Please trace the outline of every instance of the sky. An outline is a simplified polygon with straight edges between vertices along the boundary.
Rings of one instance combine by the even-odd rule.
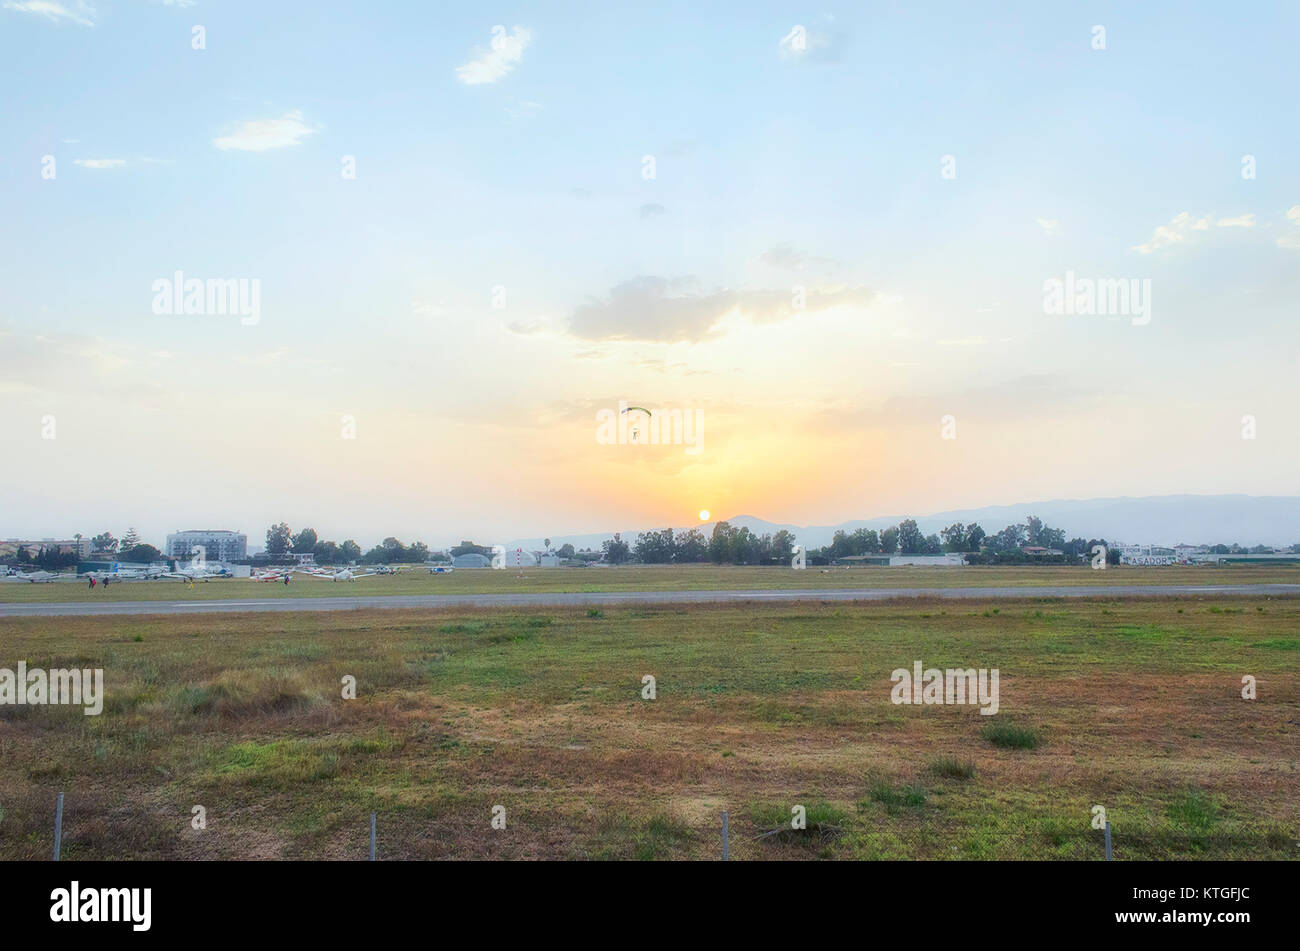
[[[1285,3],[854,3],[482,4],[0,0],[0,262],[0,445],[0,537],[62,537],[135,528],[156,544],[177,528],[245,530],[255,546],[273,521],[371,545],[387,535],[433,544],[699,523],[702,511],[806,524],[1057,498],[1188,493],[1295,494],[1300,472],[1295,404],[1300,290],[1300,132],[1294,104],[1299,6]],[[646,446],[640,411],[692,421],[691,439]],[[1090,308],[1089,281],[1121,282],[1130,295]],[[1078,305],[1052,305],[1057,279]]]

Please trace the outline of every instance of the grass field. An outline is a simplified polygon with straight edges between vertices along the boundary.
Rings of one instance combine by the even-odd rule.
[[[1112,567],[1105,570],[1059,566],[934,568],[915,567],[793,570],[785,567],[679,566],[623,566],[615,568],[562,568],[495,571],[484,569],[432,575],[420,567],[394,576],[373,576],[350,582],[334,582],[302,577],[288,585],[227,579],[189,584],[181,581],[127,582],[91,591],[85,582],[0,583],[0,602],[64,601],[207,600],[234,598],[328,597],[332,596],[557,592],[598,592],[666,590],[831,589],[878,587],[1049,586],[1054,585],[1183,584],[1300,583],[1300,566]]]
[[[1090,828],[1090,808],[1102,803],[1114,828],[1115,858],[1297,858],[1300,598],[1112,600],[1023,600],[1019,601],[701,606],[535,613],[469,610],[119,618],[0,618],[0,667],[103,667],[108,695],[101,717],[64,707],[0,707],[0,859],[49,859],[56,792],[66,792],[63,855],[67,859],[365,858],[370,811],[378,812],[380,858],[718,858],[720,811],[729,810],[733,858],[1102,859],[1101,833]],[[893,705],[889,672],[919,659],[928,667],[998,667],[1001,711],[990,718],[969,707]],[[788,829],[794,805],[807,808],[808,830]],[[1245,674],[1258,678],[1258,700],[1239,697]],[[642,676],[657,679],[657,699],[641,699]],[[505,806],[507,829],[492,830],[492,807]],[[342,700],[340,682],[355,676],[357,699]],[[190,827],[195,804],[206,809],[206,830]]]

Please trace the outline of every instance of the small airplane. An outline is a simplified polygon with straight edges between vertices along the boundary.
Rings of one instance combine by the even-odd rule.
[[[205,564],[194,560],[189,566],[170,572],[164,571],[157,577],[186,581],[192,585],[196,581],[207,581],[213,578],[231,577],[232,573],[228,569],[221,567],[214,569],[207,568]]]
[[[54,581],[60,577],[59,573],[40,570],[28,573],[15,570],[11,570],[5,576],[0,576],[0,580],[11,581],[25,581],[33,583],[46,583]]]
[[[428,573],[449,573],[454,571],[454,567],[449,565],[433,565],[428,567]]]
[[[377,572],[357,572],[350,568],[343,568],[338,570],[322,569],[311,570],[307,569],[294,569],[316,579],[335,581],[353,581],[359,578],[373,576]]]
[[[152,567],[141,569],[122,569],[115,563],[110,571],[92,571],[86,572],[85,576],[93,578],[99,581],[156,580],[166,576],[166,569],[159,567]]]
[[[287,569],[273,568],[257,574],[251,575],[249,580],[261,582],[282,582],[293,573],[293,569]]]
[[[376,565],[369,573],[379,575],[394,575],[401,572],[404,568],[387,565]]]

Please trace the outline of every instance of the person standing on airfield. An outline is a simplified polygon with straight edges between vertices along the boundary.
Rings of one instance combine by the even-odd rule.
[[[96,584],[96,580],[93,575],[89,577],[89,589],[92,590],[94,589]]]

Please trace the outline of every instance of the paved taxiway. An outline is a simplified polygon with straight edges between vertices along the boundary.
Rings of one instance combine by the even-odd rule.
[[[212,613],[337,611],[466,607],[521,608],[723,603],[816,601],[825,602],[876,601],[904,598],[933,598],[957,600],[1072,598],[1210,597],[1228,595],[1279,596],[1300,595],[1300,584],[1243,584],[1239,585],[1166,585],[930,587],[847,589],[673,591],[569,593],[534,593],[299,597],[268,600],[158,601],[14,603],[0,603],[0,617],[31,617],[122,615],[179,615]]]

